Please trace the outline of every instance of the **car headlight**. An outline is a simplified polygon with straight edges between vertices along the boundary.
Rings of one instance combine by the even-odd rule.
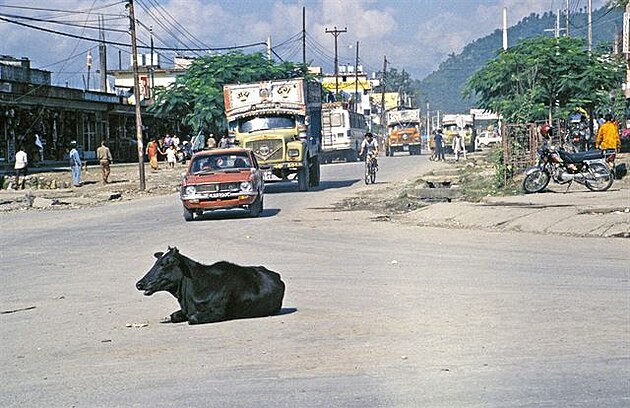
[[[240,186],[242,192],[243,191],[248,191],[246,192],[252,191],[252,183],[248,181],[246,182],[242,182]]]
[[[196,187],[194,186],[186,186],[184,191],[185,195],[189,196],[190,195],[195,195],[196,193]]]
[[[293,158],[298,157],[299,157],[300,151],[297,149],[289,149],[288,152],[288,156]]]

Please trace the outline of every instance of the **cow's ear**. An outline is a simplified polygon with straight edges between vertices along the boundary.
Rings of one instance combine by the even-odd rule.
[[[163,255],[163,252],[156,252],[155,254],[154,252],[154,257],[158,259]]]

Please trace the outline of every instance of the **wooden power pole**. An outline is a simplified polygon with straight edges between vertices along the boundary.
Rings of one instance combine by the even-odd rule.
[[[386,131],[386,127],[385,123],[386,119],[385,104],[385,88],[386,80],[387,60],[385,55],[384,57],[383,70],[382,74],[381,93],[381,123],[382,141],[384,141]]]
[[[140,99],[141,95],[139,83],[138,71],[137,50],[136,35],[135,18],[133,0],[129,0],[128,6],[129,10],[131,40],[132,44],[132,59],[134,82],[135,109],[136,123],[136,130],[137,148],[139,168],[140,189],[145,190],[146,186],[144,166],[144,154],[142,122],[141,114]]]
[[[334,60],[335,68],[334,66],[335,78],[335,99],[338,100],[339,98],[339,94],[338,71],[338,36],[342,33],[348,32],[346,27],[342,30],[336,28],[336,25],[333,30],[325,29],[325,32],[333,35],[335,40],[335,56]]]

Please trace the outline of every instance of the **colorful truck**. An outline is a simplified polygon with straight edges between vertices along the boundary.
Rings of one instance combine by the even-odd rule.
[[[473,151],[475,147],[473,137],[473,116],[468,114],[445,114],[442,118],[442,126],[444,137],[444,143],[446,151],[452,151],[452,147],[453,139],[456,134],[459,134],[463,137],[467,152]]]
[[[387,112],[387,136],[385,144],[385,151],[387,156],[393,156],[395,152],[401,152],[399,151],[409,152],[410,155],[419,155],[421,152],[421,137],[420,132],[421,118],[419,109],[399,109],[401,108]]]
[[[318,186],[320,182],[320,160],[322,91],[320,83],[303,79],[287,79],[245,84],[225,85],[224,90],[225,111],[228,122],[229,135],[237,145],[252,150],[263,172],[265,181],[286,181],[297,180],[300,191],[308,191],[310,187]]]

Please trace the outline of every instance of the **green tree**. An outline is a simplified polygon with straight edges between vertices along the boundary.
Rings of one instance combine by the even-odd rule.
[[[555,114],[564,115],[576,106],[589,107],[609,107],[613,104],[611,100],[611,90],[620,89],[625,73],[625,62],[620,58],[614,57],[600,50],[589,53],[584,46],[584,40],[564,37],[559,38],[535,37],[523,41],[514,47],[502,52],[468,79],[464,92],[465,96],[476,94],[479,107],[499,112],[510,122],[526,122],[547,117],[550,121]]]
[[[279,79],[301,77],[306,75],[306,69],[300,65],[289,62],[285,62],[278,64],[268,60],[261,53],[245,54],[238,52],[234,52],[222,55],[205,56],[195,60],[184,75],[177,77],[175,82],[164,88],[157,89],[154,104],[148,109],[159,117],[175,117],[180,118],[181,124],[192,128],[194,132],[204,129],[217,134],[226,128],[224,112],[223,85],[227,84],[252,82]]]

